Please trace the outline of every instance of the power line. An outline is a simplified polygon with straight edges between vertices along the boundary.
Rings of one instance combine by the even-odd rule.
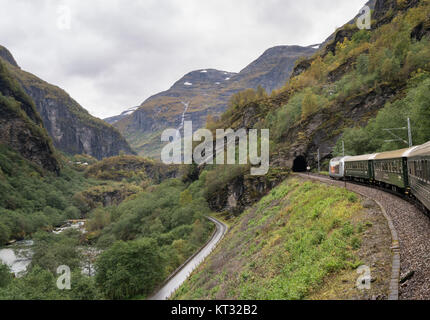
[[[407,127],[396,128],[384,129],[382,130],[387,132],[395,138],[396,139],[386,140],[384,141],[386,142],[393,142],[400,141],[408,145],[411,147],[413,146],[412,135],[412,130],[411,125],[410,118],[407,118]],[[405,140],[399,136],[395,133],[392,131],[403,131],[401,130],[406,130],[408,133],[408,141]]]

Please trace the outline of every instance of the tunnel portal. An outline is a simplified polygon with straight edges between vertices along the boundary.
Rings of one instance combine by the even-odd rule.
[[[305,157],[301,155],[297,157],[296,157],[293,163],[293,169],[292,167],[293,172],[306,172],[307,170],[307,162]]]

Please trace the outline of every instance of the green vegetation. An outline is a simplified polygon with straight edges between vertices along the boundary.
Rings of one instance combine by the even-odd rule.
[[[360,264],[356,251],[360,246],[363,230],[363,224],[354,218],[363,209],[356,195],[345,190],[316,183],[300,181],[292,178],[276,188],[256,205],[235,220],[229,233],[214,253],[191,277],[177,292],[174,299],[305,299],[311,295],[314,290],[318,290],[327,278],[342,271],[354,272]]]
[[[19,278],[12,278],[6,266],[0,264],[0,300],[86,300],[99,299],[103,297],[96,286],[95,279],[82,274],[80,267],[80,263],[83,259],[82,252],[79,248],[82,240],[80,234],[75,231],[69,231],[59,235],[54,234],[41,231],[33,235],[35,242],[33,260],[26,275]],[[56,270],[59,265],[68,265],[71,269],[71,290],[59,290],[56,284],[58,276]]]
[[[237,178],[244,177],[250,169],[246,166],[167,167],[154,161],[132,156],[113,157],[99,162],[88,156],[58,157],[64,164],[59,176],[46,172],[5,145],[0,145],[0,244],[31,236],[35,239],[34,258],[28,274],[21,278],[12,279],[6,266],[0,265],[0,299],[116,299],[145,298],[170,274],[208,240],[214,226],[204,216],[211,214],[208,203],[212,196],[225,196],[226,187]],[[423,0],[419,7],[398,14],[392,22],[372,31],[357,31],[353,25],[346,28],[354,34],[333,46],[333,50],[324,49],[309,59],[310,67],[288,81],[283,88],[268,96],[262,88],[240,92],[231,97],[228,111],[218,119],[209,116],[207,125],[209,129],[245,126],[271,129],[271,150],[280,155],[278,163],[283,163],[290,151],[289,146],[312,140],[309,134],[323,126],[327,139],[334,140],[343,135],[349,155],[403,147],[402,143],[387,143],[382,127],[405,127],[407,117],[411,118],[415,144],[422,143],[430,139],[430,42],[425,37],[419,42],[410,35],[417,24],[428,21],[430,3]],[[356,195],[345,190],[290,178],[245,213],[233,219],[231,231],[207,262],[202,265],[176,294],[176,298],[193,299],[209,298],[224,299],[307,299],[319,294],[324,283],[340,274],[353,273],[360,262],[357,257],[362,243],[364,229],[370,226],[357,218],[363,210]],[[31,129],[47,138],[33,104],[10,78],[0,60],[1,84],[14,94],[0,93],[0,105],[29,122]],[[49,98],[59,99],[84,122],[100,128],[107,126],[95,120],[65,93],[16,68],[10,68],[25,85],[36,84],[44,90]],[[93,279],[80,274],[83,250],[88,244],[102,250],[96,261],[97,275]],[[86,235],[70,232],[59,235],[47,233],[68,218],[88,217]],[[141,108],[151,112],[161,104],[169,106],[168,120],[183,113],[182,97],[159,97]],[[56,267],[61,264],[68,264],[73,270],[72,291],[60,291],[55,287]],[[159,146],[159,132],[143,137],[141,132],[128,132],[134,144],[153,153]],[[361,108],[369,96],[380,96],[385,106],[365,106],[372,110],[357,118],[337,121],[336,117],[354,115],[351,105]],[[210,96],[192,101],[193,112],[216,101],[229,98]],[[312,120],[329,115],[328,124]],[[117,124],[125,132],[129,124],[126,120]],[[380,110],[377,117],[368,122]],[[183,173],[182,179],[175,179]]]
[[[122,181],[130,183],[139,184],[159,183],[163,180],[167,178],[175,177],[179,171],[177,167],[167,166],[160,162],[150,159],[134,156],[123,155],[104,159],[90,166],[86,171],[86,176],[104,180]]]
[[[203,195],[202,181],[186,184],[176,179],[168,179],[159,185],[154,185],[178,170],[166,167],[151,160],[124,156],[93,163],[85,172],[75,167],[77,160],[92,160],[85,157],[62,158],[63,166],[59,176],[45,171],[22,157],[6,146],[0,145],[0,235],[1,245],[12,239],[21,239],[31,236],[35,243],[33,260],[27,274],[21,278],[10,280],[6,266],[0,266],[0,299],[126,299],[150,294],[155,287],[206,242],[214,227],[205,217],[210,211]],[[81,247],[97,245],[103,251],[96,260],[97,277],[91,278],[81,275],[79,271],[84,258]],[[88,217],[86,228],[89,233],[68,232],[58,235],[48,232],[68,219],[74,219]],[[68,265],[72,270],[72,291],[61,291],[56,288],[56,268],[60,265]],[[113,180],[98,180],[93,177]]]
[[[273,92],[270,97],[254,97],[243,92],[242,95],[250,98],[239,100],[240,94],[236,95],[238,102],[231,104],[229,110],[217,121],[211,120],[210,128],[221,128],[238,127],[246,117],[248,126],[260,128],[271,128],[272,151],[279,155],[288,153],[292,144],[309,144],[312,138],[306,132],[310,124],[315,127],[318,123],[318,116],[327,115],[331,119],[318,127],[328,140],[337,140],[342,134],[349,154],[355,154],[404,147],[403,143],[383,143],[390,138],[381,128],[404,127],[408,116],[412,119],[414,143],[418,144],[430,139],[428,106],[430,99],[428,92],[430,73],[430,43],[428,37],[424,37],[418,41],[413,36],[413,29],[421,23],[428,26],[428,17],[430,13],[430,2],[421,1],[418,7],[390,13],[394,16],[392,21],[370,31],[356,29],[355,25],[344,27],[353,36],[337,43],[331,43],[306,61],[311,65],[302,72],[289,80],[282,89]],[[366,105],[368,97],[380,96],[385,106]],[[339,118],[352,116],[360,108],[370,108],[358,119]],[[365,129],[359,128],[376,116],[378,109],[382,109],[377,118],[371,121]],[[339,144],[334,153],[339,154]],[[333,47],[333,53],[328,47]]]
[[[22,121],[24,125],[36,139],[40,140],[40,143],[45,145],[47,150],[50,154],[54,163],[56,162],[52,142],[42,124],[42,120],[36,110],[34,102],[31,99],[24,91],[17,81],[12,76],[2,59],[0,59],[0,109],[2,116],[0,123],[1,125],[3,121],[7,122],[18,118]],[[2,132],[5,136],[5,138],[10,135]],[[9,140],[7,143],[11,143]]]
[[[20,111],[24,111],[28,118],[29,118],[36,124],[41,124],[42,121],[36,110],[34,103],[25,93],[24,91],[15,79],[14,79],[3,61],[0,58],[0,84],[1,92],[0,90],[1,103],[3,107],[5,105],[19,114]],[[8,100],[7,96],[10,97]]]
[[[91,237],[97,238],[97,245],[106,250],[97,262],[98,271],[97,282],[107,297],[118,299],[130,298],[136,295],[147,295],[164,279],[199,248],[204,244],[211,233],[213,226],[205,217],[210,212],[205,199],[201,196],[201,192],[195,184],[188,187],[178,180],[171,179],[164,182],[158,186],[154,186],[115,207],[100,208],[92,212],[87,226]],[[120,281],[130,285],[117,287]],[[135,271],[145,265],[145,270]],[[113,265],[118,265],[115,269],[109,268]],[[122,255],[118,256],[118,251],[123,251]],[[150,253],[147,248],[152,248]]]
[[[407,90],[407,94],[404,98],[388,104],[380,111],[375,119],[370,120],[369,124],[362,128],[354,128],[346,129],[342,138],[345,142],[346,154],[355,155],[406,148],[409,145],[402,141],[384,142],[393,138],[383,129],[390,128],[399,128],[406,127],[408,117],[411,121],[413,141],[415,145],[423,144],[429,140],[430,136],[430,74],[425,74],[421,73],[416,76],[418,81],[411,83],[412,87]],[[408,141],[408,135],[406,130],[394,132],[399,136],[402,137],[404,141]],[[341,155],[341,141],[339,141],[334,151]]]
[[[96,184],[94,180],[85,179],[83,175],[65,165],[59,176],[44,171],[4,145],[0,145],[0,245],[12,239],[22,239],[40,229],[50,229],[61,224],[66,220],[81,217],[83,212],[77,208],[73,198],[74,194]]]
[[[160,249],[154,239],[144,238],[139,240],[124,242],[117,242],[108,250],[101,255],[97,262],[97,271],[96,280],[105,296],[110,299],[121,299],[135,296],[139,294],[150,294],[156,284],[163,280],[163,274],[159,268],[163,266]]]

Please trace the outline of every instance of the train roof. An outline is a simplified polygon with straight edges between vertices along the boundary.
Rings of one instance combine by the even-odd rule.
[[[420,156],[425,155],[430,155],[430,142],[428,142],[424,144],[419,146],[415,147],[415,149],[411,151],[408,155],[408,157]]]
[[[377,154],[369,154],[365,155],[355,156],[346,157],[345,162],[349,162],[364,161],[373,160]]]
[[[346,159],[347,158],[349,157],[347,156],[341,156],[333,158],[329,161],[331,162],[336,161],[341,161]]]
[[[407,157],[409,154],[411,152],[417,148],[418,147],[411,147],[413,148],[408,148],[379,153],[376,155],[374,159],[376,160],[393,159]]]

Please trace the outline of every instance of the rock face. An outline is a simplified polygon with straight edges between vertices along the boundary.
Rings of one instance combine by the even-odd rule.
[[[0,144],[6,145],[19,153],[26,159],[47,170],[57,173],[59,173],[59,165],[54,153],[51,140],[48,135],[36,110],[33,102],[24,92],[17,82],[13,80],[4,62],[0,58]]]
[[[288,79],[298,58],[312,54],[317,50],[311,47],[289,46],[279,46],[267,50],[263,55],[246,67],[239,73],[235,73],[211,69],[192,71],[179,80],[168,90],[148,98],[134,113],[107,119],[105,120],[114,124],[138,153],[143,156],[159,157],[161,148],[160,135],[163,130],[169,128],[179,128],[184,120],[192,120],[195,130],[205,126],[207,115],[218,116],[226,110],[229,99],[233,94],[248,88],[256,89],[260,85],[269,92],[283,86]]]
[[[11,54],[4,47],[0,47],[0,57],[6,62],[11,74],[21,85],[27,94],[32,98],[35,103],[36,108],[42,119],[44,125],[52,139],[54,146],[60,150],[70,154],[87,154],[99,159],[117,155],[121,153],[132,154],[133,152],[129,145],[117,130],[103,121],[92,116],[74,100],[63,90],[44,81],[31,74],[21,70],[17,65]]]
[[[219,212],[228,212],[234,215],[238,215],[258,201],[270,191],[289,176],[290,171],[285,168],[278,168],[275,170],[270,171],[267,176],[244,176],[242,175],[235,178],[219,190],[213,193],[208,200],[209,205],[212,210]]]
[[[295,125],[283,135],[282,140],[290,142],[286,154],[282,151],[273,155],[273,166],[284,166],[290,168],[294,168],[294,161],[299,158],[303,157],[305,162],[313,168],[317,168],[317,161],[315,156],[320,148],[321,162],[332,158],[332,148],[339,138],[342,132],[343,128],[352,127],[357,124],[365,126],[371,118],[375,117],[380,108],[390,101],[394,100],[397,92],[401,92],[403,88],[398,88],[387,86],[383,86],[379,89],[366,92],[341,102],[335,108],[317,113],[303,121]]]
[[[0,58],[1,58],[6,61],[10,64],[14,66],[15,67],[19,68],[19,67],[11,53],[4,47],[0,45]]]
[[[256,88],[260,85],[269,93],[282,87],[286,83],[289,78],[297,60],[302,57],[307,57],[316,52],[316,49],[312,47],[290,46],[277,46],[267,50],[257,59],[240,72],[233,80],[238,81],[243,88]]]

